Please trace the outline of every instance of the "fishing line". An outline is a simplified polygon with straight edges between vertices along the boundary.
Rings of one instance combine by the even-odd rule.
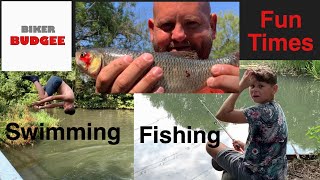
[[[202,101],[199,97],[198,99],[201,103],[211,115],[216,121],[219,125],[226,133],[232,140],[233,141],[235,141],[234,137],[233,139],[232,137],[227,131],[221,123],[213,114],[208,108]]]

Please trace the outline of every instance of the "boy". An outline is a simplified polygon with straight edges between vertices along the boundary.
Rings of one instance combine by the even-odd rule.
[[[46,108],[63,107],[66,114],[72,115],[75,113],[74,102],[74,94],[72,89],[59,77],[55,76],[51,76],[46,85],[43,88],[39,82],[39,77],[37,76],[23,76],[22,79],[32,81],[37,89],[40,100],[40,101],[35,102],[32,104],[35,108],[42,109]],[[63,102],[44,105],[42,105],[48,102],[52,101],[55,100],[61,100],[65,102]],[[57,92],[57,95],[53,95],[53,94]]]
[[[288,134],[287,129],[286,118],[280,105],[274,101],[274,97],[278,89],[276,74],[266,67],[259,67],[255,69],[248,69],[244,74],[239,84],[240,88],[240,93],[231,94],[225,101],[217,113],[216,117],[222,121],[234,123],[249,123],[249,133],[246,144],[236,141],[233,142],[234,150],[221,143],[217,148],[210,148],[207,143],[207,151],[219,165],[236,179],[286,179],[287,170],[286,147]],[[257,105],[242,110],[234,109],[235,104],[241,92],[249,86],[249,93],[252,99]],[[244,148],[244,155],[240,152]]]

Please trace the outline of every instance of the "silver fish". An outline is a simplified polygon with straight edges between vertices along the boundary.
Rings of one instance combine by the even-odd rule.
[[[151,52],[154,59],[154,66],[162,67],[164,75],[162,79],[158,82],[157,86],[161,86],[164,87],[166,93],[193,93],[205,87],[207,79],[212,76],[210,70],[213,65],[218,64],[230,64],[239,67],[239,53],[237,52],[222,58],[214,59],[194,59],[190,57],[191,53],[181,52]],[[94,78],[96,78],[102,68],[107,65],[113,60],[126,55],[130,55],[134,59],[145,52],[140,52],[121,49],[109,48],[94,48],[92,49],[84,49],[76,52],[76,64],[83,72]]]

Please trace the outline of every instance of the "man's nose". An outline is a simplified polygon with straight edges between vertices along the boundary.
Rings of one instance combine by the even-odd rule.
[[[180,24],[176,24],[176,25],[172,32],[172,39],[178,42],[181,42],[185,40],[186,39],[186,35],[184,30],[182,26]]]

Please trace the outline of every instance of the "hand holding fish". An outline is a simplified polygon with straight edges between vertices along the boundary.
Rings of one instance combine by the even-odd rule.
[[[101,70],[97,77],[96,82],[96,92],[105,93],[138,93],[156,92],[160,93],[163,92],[163,88],[159,87],[154,88],[155,84],[162,78],[163,72],[161,68],[156,66],[150,69],[154,62],[152,54],[145,53],[138,57],[134,61],[131,56],[127,55],[114,60],[104,67]]]
[[[213,65],[211,69],[211,73],[213,77],[208,78],[207,83],[208,86],[212,88],[221,89],[225,92],[238,92],[239,90],[239,67],[227,64],[215,64],[217,65]]]
[[[81,50],[76,53],[76,64],[83,72],[96,79],[96,92],[103,93],[164,93],[211,93],[212,89],[208,92],[202,91],[204,89],[217,88],[221,89],[226,92],[238,92],[239,80],[239,69],[238,65],[239,53],[234,53],[222,58],[216,59],[196,59],[189,56],[190,52],[183,51],[175,52],[164,52],[160,53],[156,52],[150,53],[146,53],[122,49],[106,48],[94,48]],[[212,76],[215,78],[213,83],[206,83]],[[209,70],[215,66],[217,70]]]

